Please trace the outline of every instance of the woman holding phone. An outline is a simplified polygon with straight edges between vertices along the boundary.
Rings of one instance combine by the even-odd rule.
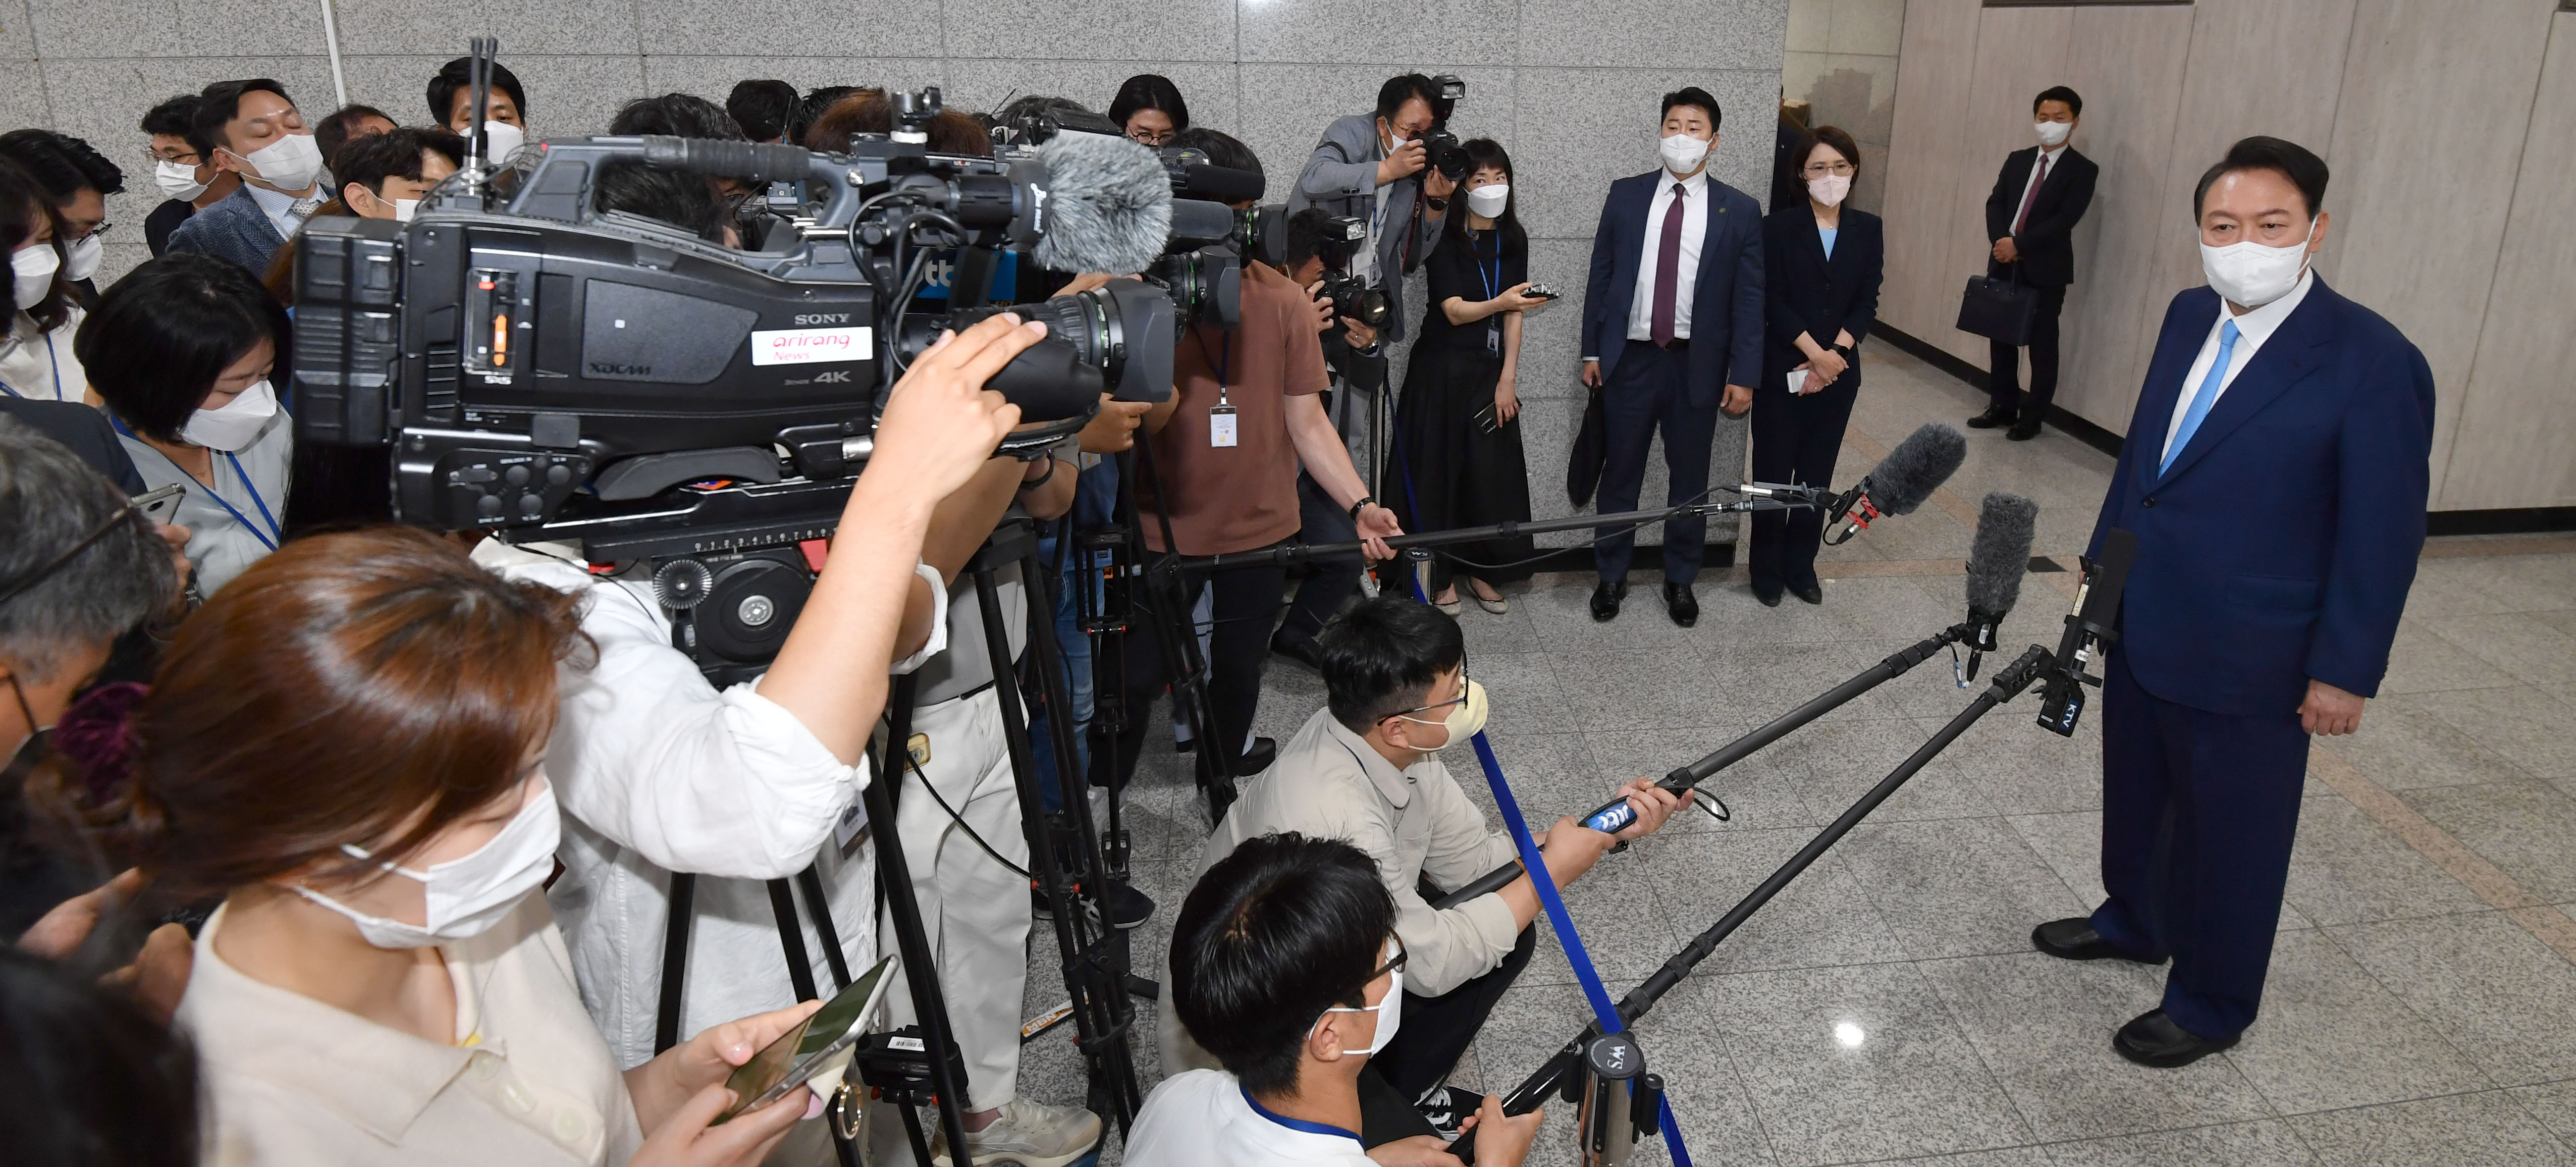
[[[557,713],[557,666],[582,656],[573,595],[489,574],[444,540],[412,529],[386,527],[303,538],[256,562],[182,626],[113,748],[85,751],[77,778],[58,771],[32,792],[71,810],[164,892],[224,896],[201,931],[178,1019],[199,1046],[209,1102],[208,1161],[223,1163],[745,1164],[758,1162],[814,1104],[803,1088],[720,1126],[709,1124],[734,1101],[724,1082],[736,1066],[812,1012],[812,1003],[715,1027],[622,1075],[586,1011],[541,886],[554,871],[559,815],[541,760]]]
[[[1527,237],[1517,218],[1510,159],[1498,142],[1481,138],[1463,143],[1469,169],[1460,189],[1465,213],[1448,215],[1440,242],[1426,263],[1429,307],[1415,343],[1396,413],[1395,482],[1386,501],[1407,531],[1425,532],[1529,520],[1530,507],[1516,387],[1523,312],[1548,300],[1529,294]],[[1508,612],[1508,603],[1494,585],[1528,578],[1533,542],[1521,536],[1454,545],[1433,559],[1431,586],[1437,606],[1453,615],[1461,609],[1455,581],[1463,575],[1479,606],[1494,614]],[[1451,554],[1466,563],[1452,568]]]
[[[1808,196],[1804,203],[1774,212],[1763,219],[1767,303],[1764,369],[1751,408],[1752,473],[1756,481],[1828,486],[1860,383],[1857,349],[1873,322],[1883,271],[1884,248],[1881,218],[1845,206],[1861,156],[1847,132],[1827,125],[1811,132],[1792,157]],[[1778,606],[1785,591],[1818,605],[1824,597],[1813,566],[1821,543],[1821,513],[1807,509],[1753,513],[1749,569],[1752,590],[1764,606]]]

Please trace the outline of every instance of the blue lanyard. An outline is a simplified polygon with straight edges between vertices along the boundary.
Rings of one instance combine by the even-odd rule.
[[[1231,406],[1228,391],[1228,373],[1230,369],[1231,331],[1221,331],[1215,374],[1220,393],[1220,404]],[[1201,336],[1203,354],[1205,351],[1206,343],[1203,332]]]
[[[1471,258],[1480,276],[1484,278],[1484,285],[1489,300],[1498,297],[1500,288],[1501,242],[1498,232],[1493,235],[1495,246],[1491,275],[1477,252],[1481,249],[1471,244]],[[1470,232],[1470,240],[1474,240],[1474,235]]]
[[[59,364],[51,334],[47,332],[45,339],[55,392],[55,400],[62,400],[62,387],[60,379]],[[11,398],[26,399],[24,395],[4,382],[0,382],[0,392],[6,392]]]
[[[265,533],[209,484],[206,493],[270,551],[276,550],[282,530],[234,452],[224,452],[224,456],[235,471],[238,479],[249,494],[262,519],[268,523],[268,529]],[[135,436],[119,419],[111,417],[111,424],[118,434],[131,438]],[[183,479],[193,478],[166,455],[162,454],[163,460],[179,471]]]

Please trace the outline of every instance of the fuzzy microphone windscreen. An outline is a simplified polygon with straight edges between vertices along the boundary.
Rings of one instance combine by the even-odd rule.
[[[1966,438],[1956,429],[1944,424],[1930,423],[1923,425],[1891,451],[1867,476],[1867,496],[1882,514],[1910,515],[1962,466],[1966,452]]]
[[[1999,618],[2014,608],[2034,543],[2038,504],[2026,498],[2005,492],[1991,492],[1984,497],[1966,565],[1966,596],[1969,610]]]
[[[1162,254],[1173,222],[1170,179],[1154,152],[1130,139],[1092,134],[1060,134],[1041,147],[1038,160],[1045,166],[1043,232],[1033,252],[1038,263],[1048,270],[1070,273],[1134,274],[1147,271]]]

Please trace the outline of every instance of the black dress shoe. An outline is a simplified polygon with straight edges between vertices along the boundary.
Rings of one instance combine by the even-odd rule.
[[[1239,759],[1236,772],[1238,776],[1249,777],[1267,770],[1276,761],[1277,745],[1275,739],[1264,737],[1256,737],[1252,745]]]
[[[1803,601],[1812,605],[1822,605],[1823,595],[1820,584],[1811,584],[1789,590]]]
[[[1603,581],[1598,584],[1590,600],[1590,612],[1595,622],[1606,622],[1615,618],[1619,613],[1626,591],[1626,582],[1622,580],[1617,582]]]
[[[1666,582],[1663,586],[1663,593],[1671,619],[1676,625],[1687,628],[1694,625],[1701,610],[1689,584]]]
[[[2107,959],[2118,959],[2147,964],[2161,964],[2161,961],[2148,961],[2117,948],[2098,934],[2087,917],[2075,917],[2046,922],[2035,927],[2031,935],[2033,947],[2044,954],[2062,959],[2084,961]]]
[[[2016,420],[2017,412],[1997,406],[1990,406],[1986,411],[1967,420],[1966,424],[1971,428],[1982,429],[1997,428],[2011,424]]]
[[[2113,1043],[2116,1052],[2129,1061],[2154,1068],[2177,1068],[2238,1044],[2239,1034],[2212,1040],[2195,1035],[2173,1022],[2161,1007],[2133,1019],[2118,1030]]]
[[[1270,650],[1273,655],[1295,661],[1320,672],[1320,661],[1313,638],[1293,636],[1284,628],[1274,634],[1270,642]]]
[[[1777,585],[1752,584],[1752,590],[1758,601],[1767,607],[1777,607],[1781,603],[1784,593],[1783,589]]]
[[[2006,433],[2007,439],[2013,441],[2027,441],[2039,435],[2041,428],[2040,422],[2032,421],[2016,421]]]

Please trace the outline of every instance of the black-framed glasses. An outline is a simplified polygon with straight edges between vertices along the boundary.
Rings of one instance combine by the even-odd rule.
[[[130,501],[63,552],[22,579],[0,590],[0,606],[5,604],[39,585],[79,555],[130,519],[138,510]]]
[[[1470,676],[1463,652],[1459,667],[1460,673],[1459,696],[1452,699],[1389,713],[1378,720],[1382,721],[1391,718],[1402,717],[1432,710],[1443,709],[1464,703],[1468,698],[1468,681]]]

